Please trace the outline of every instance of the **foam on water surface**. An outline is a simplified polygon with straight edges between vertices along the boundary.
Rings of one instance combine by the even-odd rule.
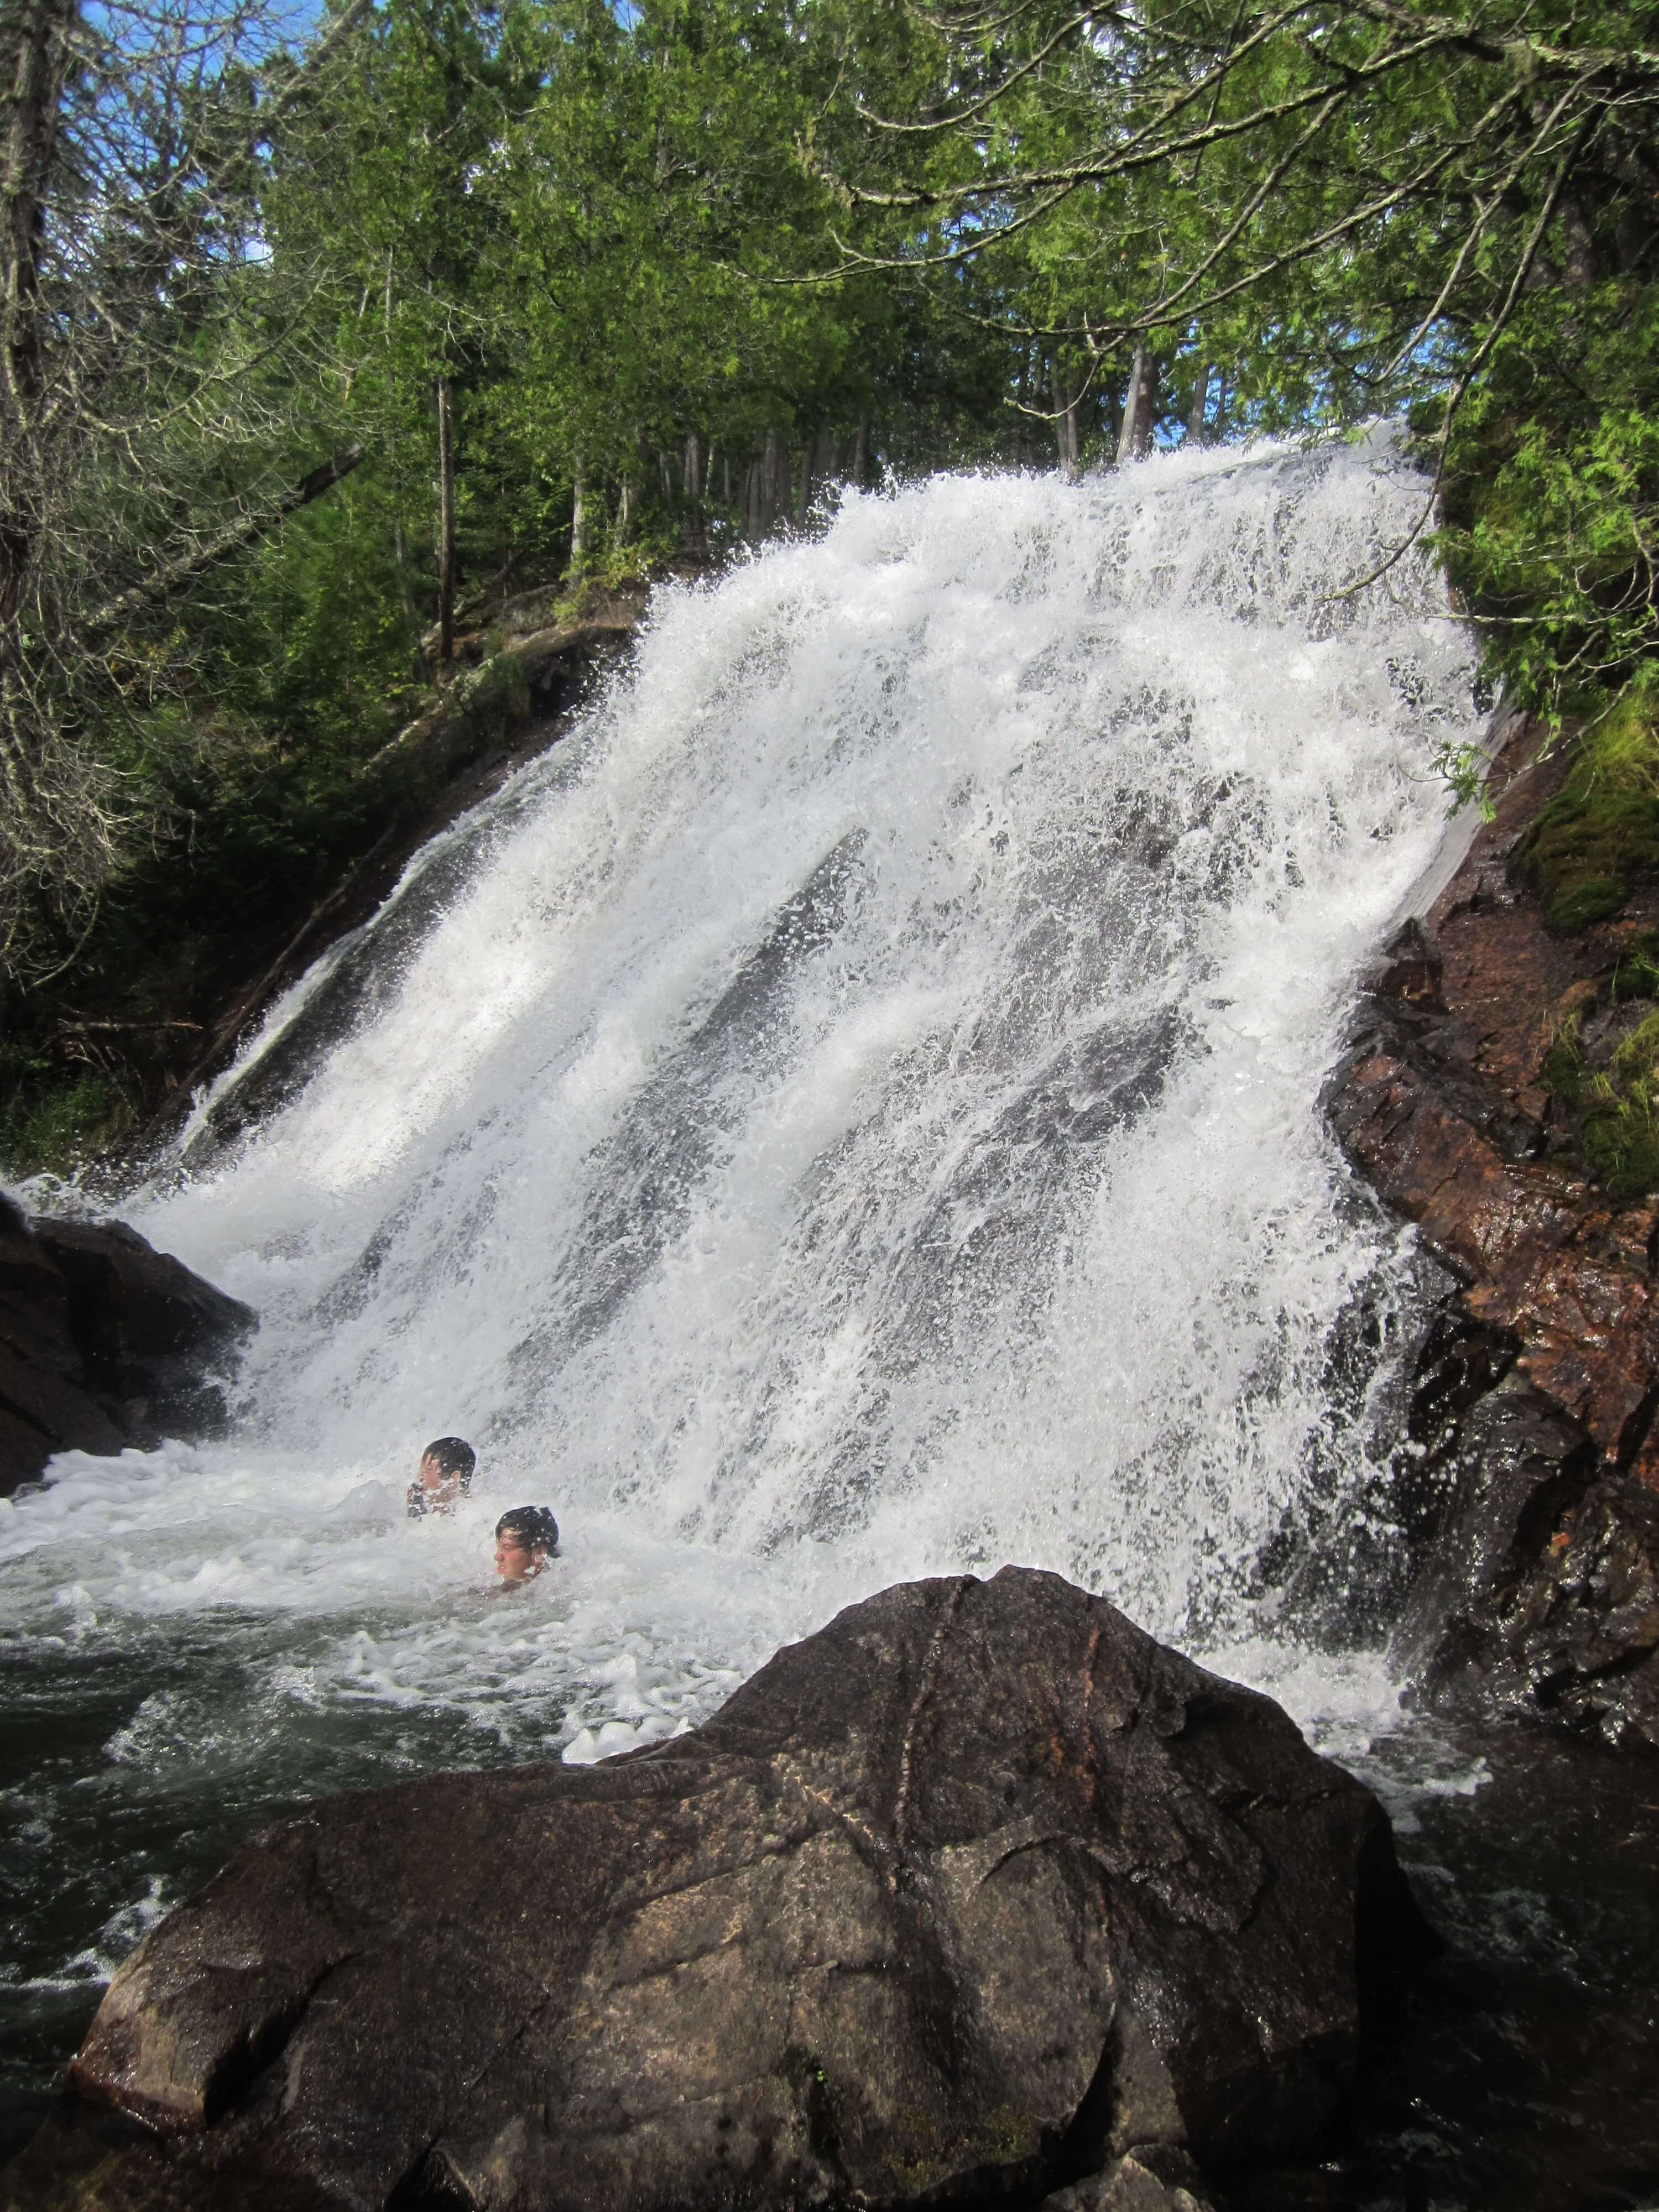
[[[1259,1661],[1311,1728],[1386,1729],[1394,1693],[1380,1669],[1341,1688],[1282,1625],[1310,1563],[1353,1539],[1378,1435],[1366,1384],[1333,1391],[1332,1340],[1362,1297],[1380,1344],[1413,1296],[1409,1253],[1345,1175],[1317,1109],[1358,963],[1435,852],[1445,815],[1433,754],[1474,735],[1469,650],[1422,562],[1350,599],[1328,596],[1409,526],[1422,491],[1381,433],[1359,447],[1164,457],[1102,481],[958,477],[846,503],[821,539],[776,546],[708,588],[663,591],[630,675],[564,746],[471,818],[439,884],[412,869],[386,929],[352,950],[374,983],[337,1034],[319,1025],[327,989],[296,991],[258,1045],[302,1042],[310,1079],[232,1142],[212,1133],[238,1072],[127,1216],[264,1315],[227,1442],[106,1462],[70,1455],[0,1517],[0,1638],[74,1709],[102,1657],[125,1668],[109,1729],[32,1813],[52,1829],[70,1790],[163,1790],[172,1760],[259,1803],[435,1762],[611,1751],[696,1723],[778,1644],[895,1578],[1023,1561],[1103,1589],[1152,1632]],[[553,1574],[515,1599],[484,1596],[494,1515],[532,1498],[553,1504],[568,1540]],[[476,1496],[451,1522],[403,1522],[397,1499],[428,1437],[459,1431],[480,1447]]]

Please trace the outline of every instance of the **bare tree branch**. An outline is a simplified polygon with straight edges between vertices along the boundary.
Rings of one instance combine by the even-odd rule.
[[[268,534],[289,515],[313,501],[350,474],[362,461],[365,449],[356,444],[326,460],[266,506],[234,519],[199,544],[157,568],[151,574],[88,616],[79,626],[83,647],[98,645],[111,634],[187,588],[210,569]]]

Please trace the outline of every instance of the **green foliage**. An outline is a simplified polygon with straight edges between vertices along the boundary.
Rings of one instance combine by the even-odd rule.
[[[1562,793],[1546,805],[1517,848],[1510,865],[1511,876],[1536,890],[1544,902],[1546,926],[1557,935],[1570,935],[1616,915],[1638,885],[1659,878],[1659,738],[1644,688],[1632,690],[1577,742],[1577,757]]]
[[[1659,678],[1655,656],[1659,645],[1659,286],[1615,278],[1582,292],[1550,290],[1530,300],[1498,344],[1490,369],[1460,414],[1449,457],[1446,526],[1439,537],[1451,576],[1485,633],[1488,667],[1516,702],[1549,717],[1559,729],[1564,716],[1601,714],[1626,684],[1645,691]]]
[[[0,1107],[0,1175],[12,1181],[39,1173],[68,1176],[119,1138],[132,1121],[131,1104],[109,1079],[88,1073],[64,1073],[23,1053],[0,1052],[0,1076],[5,1103]]]
[[[1434,757],[1433,766],[1449,790],[1454,814],[1473,805],[1484,822],[1494,819],[1495,809],[1486,787],[1491,763],[1485,747],[1478,743],[1443,744]]]
[[[235,388],[234,438],[159,391],[142,469],[112,449],[81,483],[68,544],[173,544],[194,515],[233,513],[350,441],[367,451],[356,474],[121,636],[73,726],[143,822],[83,946],[59,929],[64,974],[23,1009],[28,1104],[94,1079],[42,1042],[87,1015],[133,1023],[115,1091],[148,1100],[228,990],[257,971],[345,867],[428,796],[413,762],[381,749],[433,695],[439,380],[452,395],[462,638],[489,666],[436,672],[483,721],[510,722],[528,702],[495,626],[504,598],[545,588],[551,620],[579,619],[583,595],[805,519],[822,479],[969,463],[1051,464],[1063,404],[1086,465],[1110,463],[1136,338],[1157,364],[1160,438],[1261,429],[1331,432],[1414,402],[1426,460],[1437,459],[1446,394],[1468,389],[1449,428],[1438,544],[1510,698],[1587,731],[1570,780],[1516,859],[1562,933],[1610,918],[1659,868],[1654,515],[1659,487],[1659,283],[1643,119],[1654,105],[1650,35],[1626,0],[1566,18],[1555,1],[1485,0],[1476,37],[1425,16],[1423,38],[1402,38],[1398,10],[1325,6],[1268,15],[1214,0],[1159,0],[1102,28],[1053,0],[988,14],[834,0],[377,0],[238,172],[234,203],[259,250],[198,271],[225,299],[161,301],[175,374],[195,392]],[[1468,754],[1442,763],[1455,794],[1476,796],[1481,765]]]

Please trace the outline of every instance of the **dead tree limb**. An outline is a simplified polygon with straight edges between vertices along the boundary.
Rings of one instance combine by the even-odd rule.
[[[185,589],[217,563],[266,535],[290,514],[310,503],[351,473],[363,459],[365,448],[356,444],[319,465],[270,503],[234,520],[198,544],[175,556],[91,615],[81,627],[82,643],[88,647]]]

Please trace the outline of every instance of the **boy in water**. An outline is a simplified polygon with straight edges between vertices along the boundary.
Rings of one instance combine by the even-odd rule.
[[[459,1437],[446,1436],[427,1445],[420,1461],[415,1481],[410,1485],[406,1496],[407,1516],[418,1519],[429,1513],[451,1514],[457,1501],[468,1493],[476,1464],[476,1455],[471,1445]]]
[[[534,1505],[511,1509],[496,1522],[495,1564],[501,1580],[498,1594],[540,1576],[556,1551],[559,1532],[556,1519],[549,1509]]]

